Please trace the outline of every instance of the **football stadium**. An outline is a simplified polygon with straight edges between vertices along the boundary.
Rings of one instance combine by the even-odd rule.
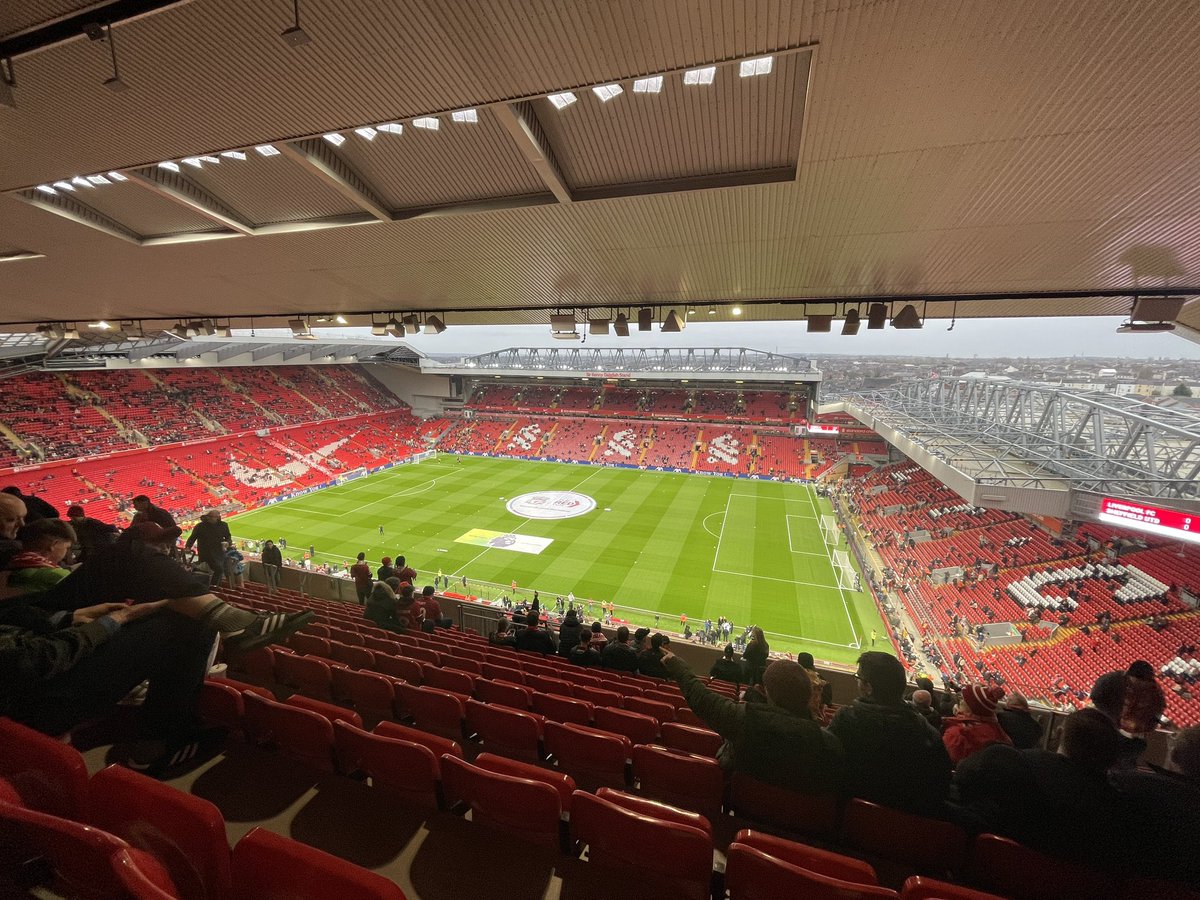
[[[28,0],[0,9],[0,724],[0,896],[75,898],[531,898],[1182,898],[1200,897],[1200,376],[1200,244],[1196,227],[1200,16],[1192,3],[1136,0],[552,3],[545,0],[437,4],[370,0]],[[1076,351],[1100,327],[1126,351]]]

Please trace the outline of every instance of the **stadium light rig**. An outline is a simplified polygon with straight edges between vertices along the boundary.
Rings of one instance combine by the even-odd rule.
[[[913,304],[906,304],[892,319],[892,327],[901,330],[914,330],[923,328],[923,323]]]
[[[293,0],[293,10],[294,16],[293,25],[280,33],[280,38],[289,46],[293,48],[305,45],[311,42],[312,38],[305,32],[300,23],[300,0]]]

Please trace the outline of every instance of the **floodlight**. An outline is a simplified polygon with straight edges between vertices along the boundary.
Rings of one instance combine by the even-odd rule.
[[[908,304],[903,307],[901,311],[892,318],[892,327],[904,330],[922,329],[923,324],[913,304]]]
[[[674,309],[668,311],[661,326],[660,331],[664,333],[677,333],[685,329],[687,323],[685,317],[681,317]]]
[[[885,327],[888,311],[887,305],[882,303],[872,303],[868,310],[868,330],[880,330]]]
[[[119,172],[111,171],[107,173],[108,177],[114,181],[119,182],[123,182],[128,180],[127,176]]]
[[[857,335],[860,328],[860,312],[856,309],[850,309],[846,313],[842,331],[842,335],[847,336]]]
[[[646,307],[638,310],[638,328],[639,332],[648,332],[652,330],[653,318],[653,309]]]
[[[365,140],[372,142],[378,133],[376,129],[370,126],[364,126],[354,129],[355,133]]]
[[[246,155],[245,151],[235,150],[224,151],[219,154],[223,157],[243,161],[246,159]]]
[[[256,145],[255,148],[256,152],[265,157],[269,157],[277,155],[281,153],[273,144],[263,144],[261,145]]]
[[[393,315],[386,324],[384,332],[394,337],[400,337],[404,332],[404,325]]]
[[[576,322],[574,313],[568,314],[552,314],[550,317],[550,325],[552,336],[557,339],[566,340],[577,340],[580,336],[576,330]]]
[[[382,123],[376,126],[377,131],[400,135],[403,131],[403,124],[392,122],[387,123]]]
[[[347,325],[348,321],[343,315],[339,314],[335,316],[335,320],[336,324],[341,325]]]
[[[111,184],[110,180],[103,175],[96,174],[98,175],[91,175],[87,176],[87,180],[93,184],[98,186],[101,185]]]
[[[619,313],[616,317],[612,327],[615,335],[621,337],[629,337],[630,331],[628,319],[625,313]]]
[[[739,67],[739,75],[744,78],[768,74],[772,71],[773,65],[773,56],[767,56],[752,59],[742,60]]]
[[[420,318],[415,314],[408,314],[401,319],[405,333],[412,335],[420,332]]]
[[[603,318],[589,318],[589,334],[594,335],[606,335],[609,333],[610,321],[607,317]]]
[[[1181,297],[1161,296],[1163,297],[1140,297],[1136,298],[1130,317],[1130,321],[1141,322],[1165,322],[1177,319],[1185,303],[1185,299]]]
[[[58,192],[54,188],[49,185],[44,184],[37,186],[36,190],[47,195],[56,196]]]
[[[731,310],[731,314],[735,317],[740,317],[743,311],[741,307],[735,305]]]
[[[426,317],[424,332],[426,334],[441,334],[446,330],[446,326],[442,319],[437,315],[431,314]]]
[[[806,330],[810,333],[829,333],[831,330],[831,326],[833,318],[832,314],[811,314],[807,316],[807,325]]]
[[[291,330],[293,338],[310,340],[315,338],[306,319],[302,318],[298,318],[289,320],[288,325]]]
[[[436,117],[427,116],[423,117],[414,118],[411,123],[416,128],[437,131],[440,127],[440,120]]]
[[[96,186],[81,176],[75,176],[71,179],[71,183],[81,187],[89,188],[93,188]]]

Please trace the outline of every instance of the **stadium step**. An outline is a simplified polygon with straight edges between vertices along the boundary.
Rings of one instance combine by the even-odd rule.
[[[603,445],[609,427],[606,424],[602,429],[588,456],[588,462],[592,462]]]

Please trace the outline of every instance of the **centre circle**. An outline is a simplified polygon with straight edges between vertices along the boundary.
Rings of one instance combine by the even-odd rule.
[[[537,491],[520,495],[507,502],[506,509],[515,515],[533,519],[567,519],[585,514],[596,508],[597,503],[592,497],[572,491]]]

